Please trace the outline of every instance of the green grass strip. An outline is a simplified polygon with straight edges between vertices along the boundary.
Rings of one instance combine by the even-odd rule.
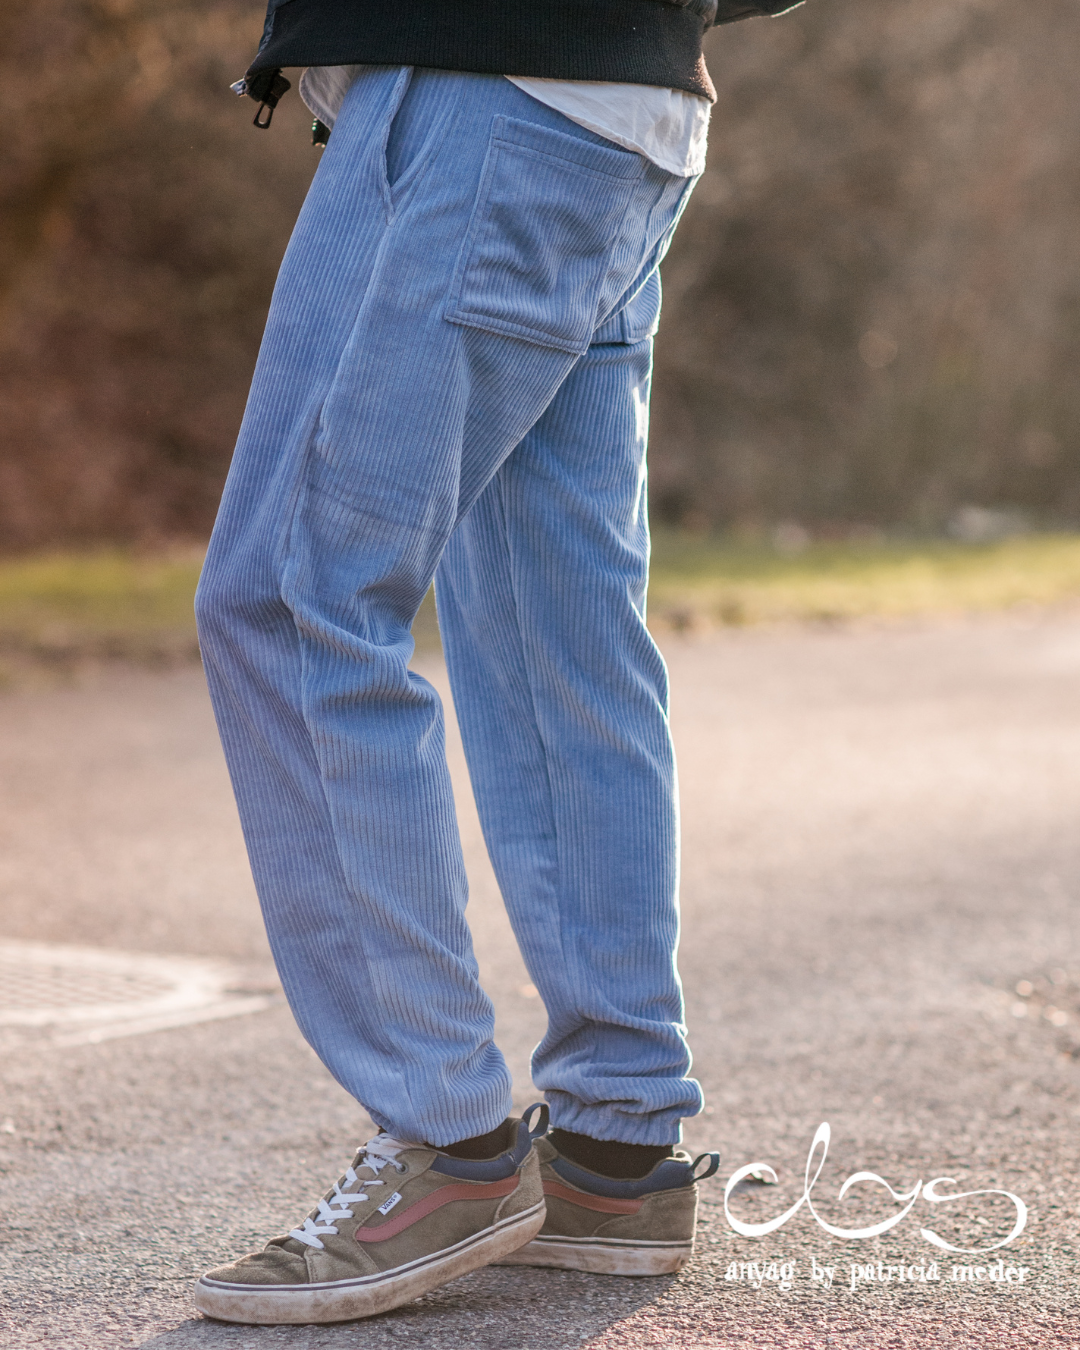
[[[1027,535],[979,545],[942,541],[814,543],[794,555],[784,555],[764,544],[693,538],[661,531],[655,534],[649,617],[679,627],[698,619],[721,624],[749,624],[780,621],[837,621],[861,618],[956,614],[1004,609],[1022,605],[1053,605],[1080,598],[1080,535]]]
[[[795,555],[781,554],[765,543],[691,537],[661,530],[655,533],[649,619],[661,626],[736,625],[786,621],[831,621],[965,613],[1065,603],[1080,598],[1080,535],[1030,535],[979,545],[934,541],[843,543],[814,543]],[[65,551],[0,561],[0,657],[60,665],[89,658],[126,659],[145,665],[197,658],[192,602],[201,564],[201,549],[153,555],[110,549],[83,552]],[[430,647],[439,641],[430,595],[413,629],[420,646]]]
[[[146,556],[119,550],[82,552],[65,551],[0,561],[0,653],[60,664],[89,657],[130,659],[143,663],[197,658],[192,601],[202,561],[202,551]]]

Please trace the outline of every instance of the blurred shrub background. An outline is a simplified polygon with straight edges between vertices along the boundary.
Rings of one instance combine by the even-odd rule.
[[[729,26],[709,36],[709,64],[718,87],[709,168],[692,201],[665,268],[666,314],[658,345],[651,477],[657,519],[696,530],[796,522],[817,536],[878,528],[935,531],[960,518],[1072,526],[1080,517],[1080,102],[1075,95],[1080,8],[1074,0],[814,0],[788,17]],[[268,134],[251,129],[252,106],[227,91],[249,60],[262,25],[261,0],[7,0],[0,69],[0,549],[204,537],[212,523],[278,261],[317,159],[297,94],[287,95]]]
[[[714,114],[711,163],[676,241],[666,277],[668,297],[656,388],[655,500],[666,518],[723,521],[787,517],[809,524],[852,522],[940,529],[963,504],[1018,508],[1040,521],[1074,522],[1080,514],[1080,105],[1076,93],[1080,8],[1073,0],[814,0],[779,20],[744,23],[715,33],[709,61],[722,96]]]
[[[227,88],[244,71],[262,27],[258,0],[6,0],[0,86],[4,143],[0,160],[0,549],[22,549],[56,542],[147,541],[208,534],[242,410],[277,264],[317,159],[295,96],[270,133],[254,131],[249,111]]]

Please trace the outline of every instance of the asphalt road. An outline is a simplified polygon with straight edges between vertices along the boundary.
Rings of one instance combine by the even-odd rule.
[[[0,1058],[0,1345],[90,1349],[132,1345],[164,1350],[302,1347],[628,1350],[632,1347],[1080,1347],[1077,1233],[1080,1216],[1080,880],[1080,616],[1034,614],[929,626],[737,632],[668,640],[685,811],[683,970],[697,1067],[709,1110],[686,1128],[690,1147],[722,1151],[720,1180],[750,1161],[774,1165],[782,1184],[741,1188],[730,1200],[737,1221],[761,1222],[799,1200],[810,1141],[823,1121],[833,1136],[813,1201],[764,1238],[739,1237],[726,1220],[719,1182],[706,1182],[699,1254],[682,1276],[647,1280],[492,1267],[376,1320],[330,1328],[240,1328],[195,1316],[188,1293],[194,1276],[296,1222],[344,1164],[368,1124],[302,1043],[285,1008],[90,1046],[7,1050]],[[0,701],[0,936],[234,959],[257,988],[273,979],[200,672],[166,674],[106,671],[74,687],[6,693]],[[526,1057],[543,1024],[499,904],[454,744],[478,953],[524,1106],[530,1101]],[[821,1227],[865,1228],[899,1210],[881,1186],[862,1181],[839,1203],[840,1183],[857,1170],[876,1171],[898,1192],[946,1175],[941,1193],[1004,1188],[1029,1207],[1023,1232],[987,1256],[946,1253],[920,1234],[929,1230],[955,1246],[984,1248],[1008,1234],[1017,1209],[1003,1196],[936,1204],[919,1197],[904,1220],[882,1236],[844,1241]],[[954,1268],[988,1271],[999,1256],[1012,1281],[952,1279]],[[437,659],[417,663],[444,686]]]

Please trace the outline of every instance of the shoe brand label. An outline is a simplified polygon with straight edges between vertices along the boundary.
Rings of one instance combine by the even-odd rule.
[[[384,1215],[386,1214],[399,1203],[402,1198],[401,1193],[395,1192],[381,1205],[378,1208],[378,1213]]]

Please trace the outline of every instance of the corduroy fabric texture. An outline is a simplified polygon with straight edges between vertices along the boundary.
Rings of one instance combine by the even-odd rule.
[[[689,1067],[674,954],[678,930],[676,800],[664,665],[643,623],[648,550],[644,470],[651,349],[660,296],[656,270],[691,185],[586,131],[497,77],[376,67],[351,86],[283,263],[236,453],[196,602],[205,664],[273,951],[298,1024],[329,1069],[391,1135],[443,1145],[493,1129],[510,1113],[510,1086],[465,924],[466,885],[436,691],[409,669],[411,621],[438,567],[437,596],[454,694],[488,844],[518,939],[551,1021],[533,1066],[557,1125],[596,1137],[666,1145],[701,1104]]]

